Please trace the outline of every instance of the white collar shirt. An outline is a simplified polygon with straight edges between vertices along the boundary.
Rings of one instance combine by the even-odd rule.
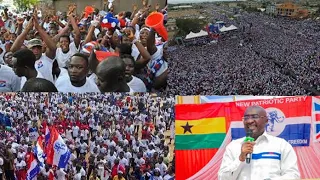
[[[252,157],[250,164],[248,164],[239,160],[239,155],[240,157],[242,143],[243,143],[245,138],[241,138],[233,141],[227,146],[223,158],[218,174],[218,180],[261,180],[300,179],[300,173],[298,169],[297,161],[297,157],[295,152],[292,146],[286,141],[284,139],[269,135],[265,132],[260,136],[256,139],[253,150]]]

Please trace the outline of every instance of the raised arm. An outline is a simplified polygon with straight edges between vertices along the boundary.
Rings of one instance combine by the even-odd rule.
[[[135,16],[135,15],[137,12],[137,5],[135,4],[133,4],[133,9],[130,19],[132,20]]]
[[[96,73],[96,69],[99,63],[99,62],[96,57],[96,55],[94,51],[95,47],[91,52],[91,53],[88,59],[89,59],[89,69],[94,73]]]
[[[34,24],[35,28],[39,33],[39,34],[44,41],[47,47],[46,52],[46,56],[50,58],[50,59],[54,59],[56,55],[56,49],[57,49],[55,41],[45,32],[38,22],[37,17],[36,19],[35,14],[33,18],[34,20]]]
[[[23,44],[23,43],[27,36],[29,32],[29,31],[33,29],[33,19],[32,17],[29,21],[29,22],[25,29],[17,38],[14,42],[11,48],[10,47],[10,51],[14,53],[15,52],[19,50]],[[39,24],[38,25],[39,27]]]
[[[56,22],[60,27],[64,28],[66,26],[64,24],[60,22],[59,17],[55,16],[53,18],[54,22]]]
[[[147,50],[141,43],[142,42],[137,41],[135,42],[134,43],[139,51],[141,56],[141,58],[140,59],[136,61],[136,68],[142,68],[150,61],[151,57],[150,53]]]
[[[152,55],[155,53],[156,53],[157,49],[156,45],[155,44],[155,32],[153,28],[151,28],[147,39],[147,49],[151,56]]]
[[[16,34],[19,35],[22,33],[23,25],[23,23],[22,25],[23,21],[21,22],[18,21],[17,26]]]
[[[59,42],[59,38],[63,35],[67,34],[69,29],[69,26],[65,26],[59,33],[52,38],[54,42],[55,40],[55,43],[58,43]]]
[[[81,36],[80,31],[76,23],[75,18],[74,18],[72,13],[70,13],[69,16],[68,16],[73,29],[75,34],[74,38],[74,42],[77,48],[79,48],[79,47],[81,40]]]
[[[89,42],[92,41],[92,37],[95,29],[96,28],[92,23],[89,28],[88,33],[86,37],[84,42],[82,43],[85,44]]]
[[[125,29],[125,33],[129,35],[128,36],[130,40],[137,48],[140,53],[141,57],[140,59],[136,61],[136,68],[138,68],[138,69],[143,67],[150,61],[151,57],[149,53],[145,47],[143,46],[141,42],[139,42],[136,38],[135,40],[135,35],[134,35],[132,30],[130,29],[126,30]]]
[[[48,17],[47,15],[46,15],[43,20],[41,24],[41,27],[44,28],[44,24],[46,20]]]

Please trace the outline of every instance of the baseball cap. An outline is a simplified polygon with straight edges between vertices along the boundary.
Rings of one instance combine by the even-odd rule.
[[[42,41],[39,39],[34,38],[36,39],[32,39],[28,42],[27,46],[29,49],[36,46],[41,46],[42,48]]]

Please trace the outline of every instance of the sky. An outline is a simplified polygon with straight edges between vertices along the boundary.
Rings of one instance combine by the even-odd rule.
[[[224,1],[235,1],[233,0],[168,0],[168,4],[172,4],[187,3],[194,3],[209,2]]]

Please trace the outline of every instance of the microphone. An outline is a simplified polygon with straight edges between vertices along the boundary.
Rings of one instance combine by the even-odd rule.
[[[250,128],[247,132],[245,140],[245,142],[253,142],[254,140],[254,138],[252,138],[252,133],[253,133],[251,129]],[[250,164],[251,160],[251,158],[252,154],[250,153],[246,155],[246,163],[249,164]]]

